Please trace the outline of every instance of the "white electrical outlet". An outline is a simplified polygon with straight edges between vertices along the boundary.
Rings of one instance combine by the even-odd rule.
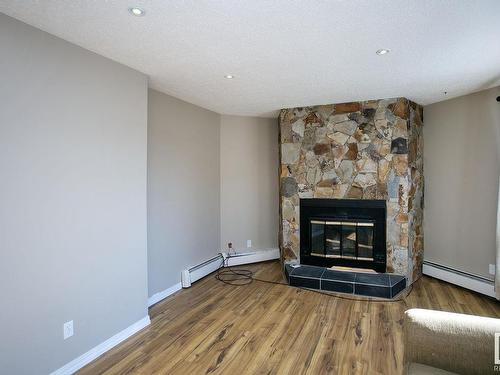
[[[247,240],[247,248],[251,248],[252,246],[252,241],[251,240]]]
[[[489,264],[489,274],[491,275],[495,275],[495,264]]]
[[[73,327],[73,320],[72,320],[65,323],[64,322],[63,329],[63,334],[64,340],[68,339],[69,337],[73,336],[74,332]]]

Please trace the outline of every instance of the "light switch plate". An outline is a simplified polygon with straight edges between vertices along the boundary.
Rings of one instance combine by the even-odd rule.
[[[251,248],[252,246],[252,241],[251,240],[247,240],[247,248]]]

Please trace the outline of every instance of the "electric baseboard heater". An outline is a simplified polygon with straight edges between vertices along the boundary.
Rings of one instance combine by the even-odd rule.
[[[221,267],[223,263],[223,257],[220,253],[218,255],[202,263],[182,271],[181,276],[181,284],[183,288],[187,288],[191,286],[192,283],[215,271]]]
[[[226,253],[222,253],[199,264],[186,269],[181,272],[181,284],[183,288],[189,288],[191,284],[222,267],[225,265],[232,266],[260,262],[270,260],[279,259],[280,256],[279,249],[268,249],[266,250],[250,251],[250,252],[230,254]],[[224,259],[227,260],[224,265]]]

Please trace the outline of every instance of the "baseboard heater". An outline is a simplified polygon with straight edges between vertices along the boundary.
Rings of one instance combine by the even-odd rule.
[[[183,288],[187,288],[191,286],[191,284],[224,266],[223,260],[227,257],[226,265],[231,266],[253,263],[276,259],[280,258],[279,249],[269,249],[267,250],[263,250],[251,251],[243,253],[238,253],[229,255],[226,253],[219,254],[199,264],[186,269],[181,272],[181,284]]]
[[[280,255],[279,249],[265,249],[267,250],[250,251],[250,252],[231,254],[228,258],[226,264],[229,266],[235,266],[245,264],[261,262],[270,260],[279,259]]]
[[[223,257],[220,253],[218,255],[210,259],[199,264],[182,271],[181,276],[181,283],[183,288],[187,288],[191,286],[192,283],[215,271],[221,267],[223,263]]]
[[[494,286],[493,280],[447,266],[429,261],[423,261],[423,273],[426,275],[451,283],[462,287],[491,297],[495,297]]]

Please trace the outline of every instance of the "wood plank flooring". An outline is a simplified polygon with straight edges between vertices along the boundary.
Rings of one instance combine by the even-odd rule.
[[[402,374],[403,357],[402,316],[406,309],[416,307],[472,314],[500,318],[500,304],[495,300],[425,276],[417,282],[409,296],[399,302],[373,302],[344,299],[292,287],[258,282],[239,287],[223,284],[210,275],[188,289],[180,291],[150,309],[151,325],[82,369],[77,374],[179,374],[183,375],[218,374]],[[277,261],[244,266],[255,271],[257,278],[283,282],[280,265]]]

